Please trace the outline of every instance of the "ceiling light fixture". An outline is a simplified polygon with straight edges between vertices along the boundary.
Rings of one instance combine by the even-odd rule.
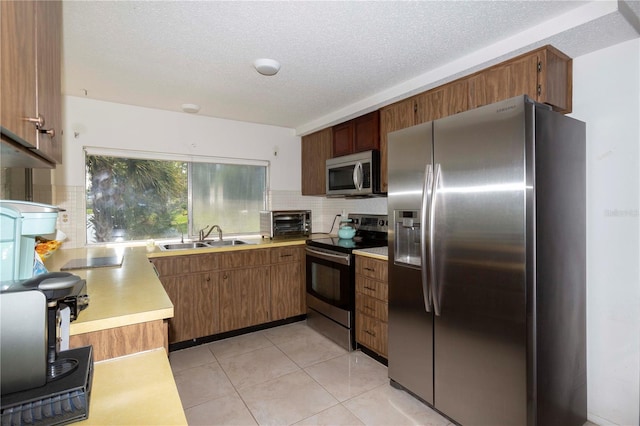
[[[196,104],[186,103],[181,105],[181,107],[184,112],[194,114],[199,112],[200,108],[200,106]]]
[[[275,60],[266,58],[263,58],[255,60],[254,65],[255,69],[261,74],[267,76],[271,76],[277,74],[280,69],[280,63]]]

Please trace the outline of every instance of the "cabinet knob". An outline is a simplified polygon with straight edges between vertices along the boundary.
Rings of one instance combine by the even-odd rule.
[[[44,117],[40,114],[35,118],[29,117],[24,118],[24,120],[34,124],[35,126],[38,130],[42,128],[44,126],[45,122],[45,121]]]
[[[223,276],[223,280],[224,278],[226,280],[228,277],[227,273],[226,275],[225,273]]]
[[[54,138],[56,133],[54,128],[46,130],[44,129],[39,129],[39,132],[42,134],[46,134],[52,138]]]
[[[205,280],[208,282],[211,280],[210,276],[207,276]]]

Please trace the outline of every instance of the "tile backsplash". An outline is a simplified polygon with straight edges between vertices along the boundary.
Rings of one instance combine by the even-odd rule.
[[[343,210],[347,213],[387,214],[387,198],[381,197],[358,199],[333,198],[302,196],[299,191],[288,191],[274,190],[269,192],[269,209],[276,210],[286,210],[303,209],[312,211],[312,229],[314,233],[329,233],[336,215],[341,214]],[[66,234],[65,248],[74,248],[86,246],[85,188],[73,186],[53,186],[53,204],[67,210],[59,214],[57,228]],[[336,223],[333,232],[337,232],[338,223]]]

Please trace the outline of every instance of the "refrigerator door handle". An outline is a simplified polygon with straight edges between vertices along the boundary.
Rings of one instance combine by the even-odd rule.
[[[363,183],[362,180],[363,169],[362,164],[361,162],[357,162],[353,170],[353,182],[356,190],[360,191],[362,188]]]
[[[429,213],[429,199],[433,195],[429,193],[432,190],[433,178],[432,164],[427,164],[425,171],[425,175],[423,187],[421,210],[421,226],[420,230],[421,260],[421,276],[425,309],[426,312],[431,312],[432,308],[432,294],[429,279],[429,272],[430,270],[428,260],[429,258],[428,253],[432,247],[427,247],[427,237],[426,233],[427,227],[425,226],[428,222],[430,216]]]
[[[438,296],[438,289],[435,256],[434,239],[436,209],[437,191],[440,185],[441,177],[441,164],[435,164],[435,176],[433,184],[433,188],[431,194],[431,207],[429,219],[429,246],[430,244],[429,260],[431,275],[431,289],[432,293],[431,297],[433,302],[434,312],[437,316],[440,316],[441,312]]]

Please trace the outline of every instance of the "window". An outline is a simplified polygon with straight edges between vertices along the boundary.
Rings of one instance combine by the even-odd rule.
[[[124,153],[102,149],[85,148],[86,157],[87,243],[116,242],[196,236],[199,230],[211,225],[219,225],[226,235],[250,234],[259,232],[259,211],[266,208],[268,163],[264,161],[201,158],[185,161],[179,156],[136,152]]]

